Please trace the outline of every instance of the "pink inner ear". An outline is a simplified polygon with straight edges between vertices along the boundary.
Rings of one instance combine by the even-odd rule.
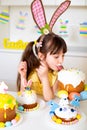
[[[31,6],[32,7],[32,11],[31,9],[34,20],[39,28],[41,28],[45,26],[46,22],[46,20],[43,6],[41,1],[39,0],[34,0],[34,1]]]

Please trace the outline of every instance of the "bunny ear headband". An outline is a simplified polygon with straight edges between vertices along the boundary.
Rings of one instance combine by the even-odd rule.
[[[60,15],[61,17],[61,13],[62,14],[66,11],[69,6],[71,2],[70,0],[66,0],[60,4],[60,5],[56,10],[53,15],[48,25],[46,20],[44,8],[41,0],[34,0],[31,5],[31,10],[33,17],[34,20],[36,24],[40,30],[42,34],[47,34],[52,31],[52,29],[55,23],[59,17]]]

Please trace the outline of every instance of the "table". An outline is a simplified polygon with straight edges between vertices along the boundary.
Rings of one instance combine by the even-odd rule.
[[[46,104],[42,107],[40,111],[38,110],[36,110],[32,112],[25,113],[21,113],[21,115],[23,119],[15,126],[8,127],[4,128],[0,128],[0,130],[5,130],[3,129],[10,130],[10,129],[17,130],[60,130],[55,127],[56,128],[54,128],[49,125],[51,124],[47,122],[50,122],[50,118],[48,119],[47,120],[48,116],[46,115],[49,115],[49,108],[47,104],[45,103],[47,102],[43,102]],[[87,107],[86,109],[87,104],[87,100],[83,101],[81,101],[80,107],[82,108],[80,108],[86,115],[87,117]],[[12,92],[10,91],[8,92],[16,98],[16,92]],[[57,100],[57,98],[54,99]],[[66,128],[65,130],[67,130]],[[79,130],[78,128],[77,130]],[[84,130],[86,130],[85,128]]]

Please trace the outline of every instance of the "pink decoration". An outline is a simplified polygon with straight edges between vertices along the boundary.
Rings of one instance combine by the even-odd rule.
[[[10,122],[14,125],[17,123],[16,119],[14,119]]]
[[[67,0],[61,3],[61,5],[57,8],[52,17],[50,21],[49,26],[46,21],[45,13],[42,1],[40,0],[34,0],[31,5],[31,9],[33,17],[33,18],[36,24],[39,28],[41,31],[42,28],[47,29],[48,29],[48,33],[50,31],[52,31],[52,29],[56,21],[59,17],[60,15],[61,17],[61,14],[65,12],[69,6],[71,2],[72,1]],[[44,29],[42,33],[44,33],[45,35],[45,33]]]
[[[0,93],[6,94],[5,93],[7,92],[8,88],[8,86],[3,82],[1,82],[0,85]]]

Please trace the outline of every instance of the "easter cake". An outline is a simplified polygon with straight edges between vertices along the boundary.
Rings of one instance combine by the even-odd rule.
[[[68,97],[69,95],[67,91],[62,90],[58,92],[58,96],[60,99],[59,103],[59,107],[55,110],[55,116],[58,120],[59,118],[61,122],[62,121],[63,124],[72,124],[76,122],[78,122],[81,117],[81,115],[77,108],[75,107],[79,106],[80,96],[75,95],[77,96],[77,99],[74,99],[77,101],[73,101],[74,103],[73,105],[72,102],[69,102]]]
[[[31,111],[36,109],[40,106],[39,105],[37,101],[37,95],[35,91],[30,88],[30,85],[32,81],[30,81],[29,85],[25,87],[23,91],[19,91],[18,94],[17,98],[18,106],[18,110],[21,111]]]
[[[10,126],[16,124],[14,123],[18,123],[16,122],[20,119],[20,115],[17,113],[16,112],[16,99],[11,95],[7,93],[8,86],[3,82],[1,82],[0,85],[0,128]]]
[[[76,97],[74,97],[74,99],[70,101],[68,98],[68,92],[65,90],[60,90],[58,93],[59,100],[57,101],[59,102],[54,102],[53,100],[48,102],[48,103],[51,107],[50,112],[49,112],[52,122],[55,122],[53,123],[57,125],[56,126],[61,130],[64,130],[66,128],[68,130],[68,129],[70,130],[74,129],[75,130],[86,130],[86,120],[87,122],[86,116],[79,108],[80,96],[76,95]]]
[[[65,89],[66,90],[70,93],[71,92],[79,92],[79,93],[83,91],[84,89],[85,79],[85,75],[81,70],[73,68],[69,69],[62,69],[62,70],[58,72],[58,86],[59,90]]]

